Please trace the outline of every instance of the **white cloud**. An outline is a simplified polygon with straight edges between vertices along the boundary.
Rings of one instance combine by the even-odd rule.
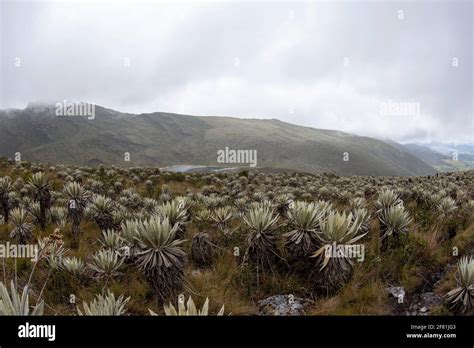
[[[203,115],[274,118],[293,123],[403,141],[434,139],[446,141],[473,142],[472,83],[472,4],[467,2],[434,3],[384,2],[242,3],[173,3],[142,1],[100,2],[2,2],[2,34],[3,38],[1,107],[24,107],[29,101],[73,99],[92,102],[122,111],[139,112],[167,111]],[[388,100],[420,103],[420,117],[380,117],[380,104]],[[22,68],[15,68],[12,63],[15,57],[22,57]],[[460,67],[452,67],[452,57],[459,57]],[[397,17],[400,7],[404,10],[405,19],[401,21]],[[344,66],[344,56],[348,58],[349,66]],[[233,64],[236,57],[240,63],[238,67]]]

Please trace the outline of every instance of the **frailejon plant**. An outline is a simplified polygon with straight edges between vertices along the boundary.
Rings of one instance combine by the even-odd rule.
[[[365,233],[369,232],[369,224],[371,216],[367,209],[359,207],[360,208],[357,208],[353,209],[352,213],[353,215],[353,219],[355,223],[359,223],[361,231]]]
[[[274,215],[273,208],[260,204],[251,208],[247,214],[242,218],[248,228],[247,243],[247,248],[244,256],[243,265],[248,261],[257,265],[263,268],[270,268],[278,254],[277,253],[277,241],[275,232],[279,218],[278,214]]]
[[[99,241],[103,248],[118,251],[122,248],[124,240],[120,235],[120,234],[111,229],[107,229],[109,230],[102,231],[101,237]]]
[[[12,210],[11,215],[11,220],[15,228],[10,232],[10,237],[15,239],[20,244],[25,244],[32,239],[33,226],[30,222],[29,216],[27,211],[23,207],[19,207]]]
[[[116,208],[113,213],[113,223],[114,229],[119,229],[122,223],[128,219],[132,218],[132,214],[136,218],[141,213],[145,214],[145,211],[139,213],[135,215],[129,211],[123,206],[119,204],[116,204]],[[148,216],[151,214],[147,212],[146,215]]]
[[[39,172],[32,175],[28,182],[28,186],[32,189],[34,197],[39,202],[40,206],[40,211],[39,222],[42,229],[44,230],[46,226],[46,211],[50,208],[51,204],[51,184],[49,180],[43,172]]]
[[[185,300],[184,296],[180,296],[179,295],[177,309],[170,301],[168,305],[164,305],[164,311],[166,316],[209,316],[209,298],[206,299],[201,309],[197,308],[191,296],[185,304]],[[216,315],[217,316],[224,316],[224,304]],[[158,314],[149,309],[150,315],[155,316]]]
[[[191,258],[194,264],[199,267],[209,267],[212,265],[214,257],[214,246],[208,233],[200,232],[196,233],[192,240],[191,247]]]
[[[329,213],[333,211],[332,203],[328,201],[322,200],[320,200],[316,202],[315,203],[318,208],[318,210],[323,211],[325,212],[324,216],[326,217]]]
[[[34,202],[29,205],[27,209],[35,224],[40,225],[41,225],[42,221],[42,216],[41,207],[39,203],[38,202]],[[50,221],[50,214],[46,213],[46,223],[47,225]]]
[[[239,216],[242,217],[245,213],[247,209],[248,203],[247,199],[243,198],[236,198],[233,203],[237,211]]]
[[[68,210],[63,207],[54,206],[50,208],[50,214],[52,223],[56,224],[60,229],[64,229],[66,227],[67,221],[67,211]]]
[[[125,298],[123,294],[116,298],[114,294],[108,289],[105,296],[101,294],[97,294],[95,298],[89,303],[83,301],[83,312],[78,306],[77,309],[78,315],[83,316],[120,316],[125,314],[127,310],[126,307],[131,297]]]
[[[77,277],[84,273],[86,267],[84,262],[80,259],[75,257],[64,257],[62,260],[62,265],[64,269],[65,270],[74,276]]]
[[[441,199],[440,199],[436,207],[440,214],[437,216],[441,219],[445,218],[452,214],[457,208],[455,200],[450,197],[445,197]]]
[[[349,206],[350,206],[352,211],[365,208],[366,202],[366,201],[364,198],[360,197],[356,197],[349,199]]]
[[[320,266],[319,272],[325,287],[330,290],[337,288],[346,282],[351,275],[355,258],[360,260],[364,258],[364,249],[360,244],[355,244],[367,234],[361,231],[361,222],[356,219],[354,220],[352,214],[341,213],[337,212],[331,212],[326,219],[320,221],[320,231],[318,234],[319,244],[319,248],[311,257],[316,257]]]
[[[123,258],[116,251],[109,249],[97,251],[93,256],[92,260],[89,264],[89,266],[94,272],[96,277],[100,279],[104,278],[107,280],[120,274],[120,270],[123,264]]]
[[[119,233],[123,241],[123,246],[121,247],[120,254],[124,257],[127,262],[133,262],[136,256],[139,251],[138,245],[139,241],[138,234],[140,221],[136,220],[127,220],[121,224],[121,228]]]
[[[12,202],[10,194],[12,193],[13,189],[13,185],[10,177],[6,176],[1,178],[0,179],[0,207],[2,210],[5,224],[8,224],[9,220],[9,213],[12,207]]]
[[[101,230],[106,230],[114,228],[114,218],[113,216],[115,208],[115,204],[110,198],[100,195],[95,195],[92,199],[92,203],[88,206],[90,217],[94,220]]]
[[[205,196],[204,199],[204,203],[208,209],[210,209],[213,211],[220,206],[222,206],[225,204],[225,200],[221,197],[216,196],[212,195],[213,196]]]
[[[286,214],[289,207],[292,201],[292,195],[287,193],[277,195],[274,199],[274,202],[276,206],[277,211],[280,216],[284,216]]]
[[[62,263],[61,259],[68,250],[64,246],[63,236],[57,228],[53,233],[46,237],[39,237],[37,241],[40,251],[41,259],[45,259],[48,264],[50,268],[59,269],[62,267]]]
[[[402,202],[398,196],[393,190],[389,189],[385,189],[381,190],[375,202],[374,203],[378,213],[382,212],[396,205],[400,205]]]
[[[157,216],[162,219],[168,219],[170,224],[177,227],[176,233],[176,238],[181,239],[185,236],[185,227],[188,218],[186,210],[183,203],[176,200],[172,200],[159,206],[156,211]]]
[[[233,212],[231,207],[229,206],[224,206],[215,209],[213,217],[214,222],[215,222],[224,235],[229,235],[230,233],[228,226],[231,221],[233,217]]]
[[[380,237],[383,246],[385,247],[389,237],[393,237],[396,242],[400,241],[400,236],[407,233],[410,222],[411,224],[411,219],[408,212],[404,208],[402,204],[398,204],[383,210],[379,213],[379,219],[381,224]]]
[[[186,211],[188,215],[190,215],[194,206],[195,206],[195,203],[191,197],[187,196],[178,196],[177,195],[176,200],[181,207],[182,210]]]
[[[143,207],[144,203],[144,201],[140,195],[132,190],[128,189],[122,191],[122,194],[119,200],[124,206],[134,212]]]
[[[152,217],[149,220],[138,222],[134,225],[137,242],[136,262],[139,268],[143,271],[145,276],[153,291],[160,301],[164,301],[176,295],[182,289],[186,254],[182,248],[182,244],[186,241],[175,236],[179,228],[179,224],[171,225],[167,218]]]
[[[29,291],[28,286],[24,287],[21,296],[18,292],[12,279],[10,286],[10,294],[7,288],[1,281],[0,284],[0,315],[7,315],[24,316],[33,315],[31,316],[43,315],[44,307],[44,301],[40,302],[32,308],[30,308],[29,301]]]
[[[88,199],[88,196],[83,187],[79,183],[75,182],[70,182],[72,183],[67,183],[64,187],[64,192],[68,200],[67,208],[69,217],[72,222],[72,232],[73,240],[78,243],[79,241],[80,228],[80,224],[84,216],[84,211],[86,207]]]
[[[285,245],[290,255],[297,257],[307,257],[312,251],[313,253],[317,242],[317,231],[319,228],[319,221],[324,215],[326,210],[320,210],[318,205],[314,203],[308,203],[301,201],[295,201],[288,210],[288,216],[290,231],[284,234],[286,238]]]
[[[446,296],[447,300],[455,311],[458,311],[462,313],[472,313],[474,308],[474,258],[465,256],[458,261],[457,268],[456,281],[457,285],[454,289],[448,292]]]
[[[203,224],[210,223],[213,221],[214,221],[214,216],[211,210],[207,209],[208,208],[205,208],[198,210],[194,216],[195,220]]]
[[[60,271],[63,267],[63,258],[66,253],[69,250],[64,247],[64,243],[61,241],[57,241],[48,243],[47,247],[44,251],[44,257],[49,268],[53,271]]]

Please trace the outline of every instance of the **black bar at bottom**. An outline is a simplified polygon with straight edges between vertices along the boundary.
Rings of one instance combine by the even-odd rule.
[[[44,317],[0,317],[0,346],[4,348],[13,345],[64,344],[115,345],[125,344],[134,346],[150,344],[170,345],[168,344],[205,345],[251,344],[266,345],[285,344],[294,346],[299,344],[326,345],[338,344],[343,345],[364,345],[368,344],[387,345],[409,344],[418,346],[425,345],[474,346],[474,317],[388,317],[374,316],[342,317],[336,316],[314,317],[240,317],[236,316],[220,317],[143,317],[133,316],[111,317]],[[52,328],[42,325],[54,325],[54,341],[52,335]],[[21,336],[34,336],[41,334],[47,337],[18,337]]]

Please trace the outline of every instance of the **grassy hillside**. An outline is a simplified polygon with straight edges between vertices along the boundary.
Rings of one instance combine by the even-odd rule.
[[[436,169],[442,172],[456,171],[461,170],[469,170],[474,168],[474,155],[459,153],[456,161],[451,153],[451,155],[442,154],[427,147],[415,144],[404,144],[403,149],[410,153],[419,158]]]
[[[0,155],[12,158],[16,152],[20,152],[23,160],[70,164],[95,165],[100,164],[126,166],[167,166],[179,164],[217,165],[217,151],[227,148],[257,150],[258,167],[269,167],[311,172],[322,171],[345,175],[426,175],[436,173],[433,168],[410,154],[378,140],[330,130],[321,130],[293,125],[276,120],[244,119],[225,117],[200,117],[161,113],[133,115],[97,107],[95,119],[90,121],[85,117],[56,117],[54,106],[32,106],[22,110],[0,112]],[[130,162],[124,161],[124,153],[130,153]]]

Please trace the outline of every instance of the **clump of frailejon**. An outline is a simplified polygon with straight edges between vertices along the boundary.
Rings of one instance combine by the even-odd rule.
[[[90,120],[95,119],[95,105],[93,104],[81,102],[79,103],[64,100],[55,104],[56,110],[56,116],[82,117],[86,117]]]
[[[257,150],[252,150],[246,149],[248,150],[239,149],[237,150],[233,149],[229,149],[229,147],[225,147],[225,149],[221,149],[217,151],[217,162],[221,164],[247,164],[251,167],[256,167],[257,163]]]

